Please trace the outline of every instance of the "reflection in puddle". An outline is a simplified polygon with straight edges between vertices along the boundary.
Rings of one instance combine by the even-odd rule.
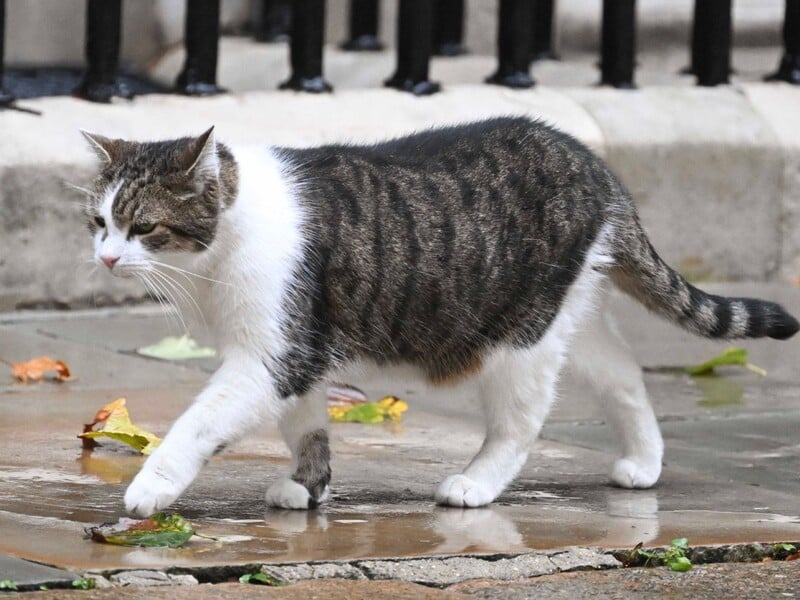
[[[743,404],[744,385],[740,382],[723,376],[709,375],[693,377],[692,380],[703,394],[703,399],[698,401],[698,405],[707,408],[713,408]]]
[[[439,554],[473,553],[482,552],[508,552],[523,551],[527,548],[519,531],[512,521],[492,508],[450,508],[438,507],[434,510],[433,531],[444,540],[433,551]]]
[[[84,450],[78,460],[81,468],[81,473],[85,475],[92,475],[107,483],[116,484],[130,482],[141,468],[144,458],[140,456],[130,456],[126,455],[116,456],[104,456],[90,450]]]

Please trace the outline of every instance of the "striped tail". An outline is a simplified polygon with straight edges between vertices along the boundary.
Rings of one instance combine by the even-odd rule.
[[[633,215],[633,221],[617,233],[615,244],[615,266],[608,272],[616,286],[639,301],[650,310],[678,324],[686,330],[704,337],[724,339],[769,337],[782,340],[792,337],[800,327],[797,320],[777,303],[757,299],[725,297],[709,294],[693,286],[659,257],[642,228],[637,217]]]

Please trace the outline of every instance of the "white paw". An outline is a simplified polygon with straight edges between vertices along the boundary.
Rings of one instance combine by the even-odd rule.
[[[271,485],[266,492],[266,499],[267,505],[278,508],[307,510],[311,501],[311,496],[308,490],[302,485],[288,478],[282,478]]]
[[[618,485],[624,488],[636,488],[643,489],[652,487],[657,481],[660,475],[661,469],[660,461],[649,466],[641,466],[632,460],[625,458],[621,458],[616,461],[610,475],[612,480]]]
[[[127,512],[142,517],[147,517],[169,506],[183,492],[184,486],[148,469],[143,469],[134,479],[127,489],[124,499]]]
[[[459,507],[477,507],[486,505],[492,502],[495,498],[495,494],[485,486],[477,482],[462,474],[456,474],[448,477],[441,483],[435,494],[435,499],[438,504]]]

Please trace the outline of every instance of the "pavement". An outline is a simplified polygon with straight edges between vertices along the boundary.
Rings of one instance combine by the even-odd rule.
[[[688,537],[695,563],[774,559],[763,589],[797,591],[797,562],[779,565],[775,542],[799,543],[800,387],[797,341],[746,340],[751,362],[767,370],[764,378],[744,369],[724,368],[718,377],[692,378],[661,368],[703,362],[726,346],[694,338],[649,315],[628,300],[614,296],[611,309],[646,370],[646,382],[666,439],[665,469],[659,484],[649,491],[612,488],[606,474],[615,456],[613,440],[590,394],[566,376],[560,400],[519,479],[490,507],[464,510],[433,506],[432,493],[440,479],[462,467],[481,442],[481,425],[471,390],[435,392],[391,379],[358,382],[370,397],[397,394],[411,405],[402,423],[387,425],[333,424],[331,432],[334,480],[331,502],[309,513],[265,509],[263,494],[268,483],[288,469],[289,455],[271,424],[213,459],[174,508],[214,541],[195,537],[182,549],[126,548],[96,544],[83,538],[83,528],[123,516],[122,494],[143,459],[113,442],[86,453],[76,436],[101,405],[124,395],[135,423],[162,436],[214,369],[215,359],[170,363],[136,355],[135,349],[181,331],[170,316],[152,305],[79,311],[20,311],[0,314],[0,357],[15,362],[43,354],[68,362],[76,380],[22,385],[0,376],[0,556],[0,579],[16,579],[34,589],[39,585],[68,586],[75,577],[90,574],[111,585],[221,583],[258,567],[299,586],[324,585],[331,578],[354,589],[352,597],[380,594],[383,579],[408,591],[411,598],[419,585],[453,593],[502,598],[471,580],[520,581],[536,577],[532,585],[555,585],[560,572],[620,568],[619,556],[636,545],[663,546],[678,537]],[[800,290],[792,284],[706,284],[710,292],[771,298],[800,314]],[[676,574],[596,575],[593,585],[612,590],[617,577],[648,590],[666,589]],[[199,326],[190,332],[200,343],[214,343]],[[522,581],[508,598],[535,593]],[[214,587],[206,597],[225,597],[227,588]],[[275,594],[301,593],[291,586]],[[37,574],[39,564],[57,568]]]

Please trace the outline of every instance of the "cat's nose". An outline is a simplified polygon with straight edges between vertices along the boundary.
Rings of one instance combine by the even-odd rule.
[[[111,270],[118,261],[120,257],[119,256],[115,257],[109,256],[102,256],[100,257],[103,263]]]

